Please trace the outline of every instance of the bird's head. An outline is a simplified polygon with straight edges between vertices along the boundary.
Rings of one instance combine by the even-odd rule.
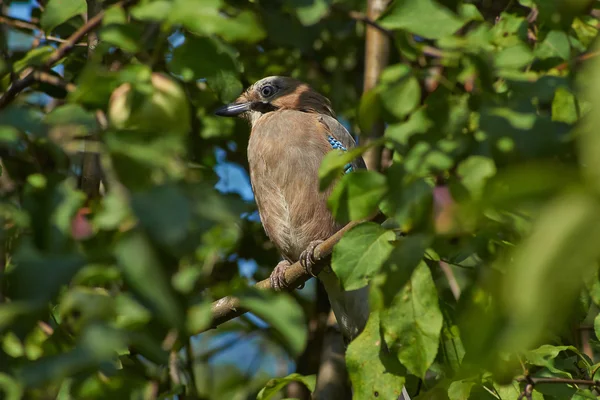
[[[315,91],[308,85],[290,77],[271,76],[261,79],[252,85],[232,103],[221,107],[214,112],[219,116],[239,116],[248,120],[253,124],[264,114],[283,109],[291,109],[306,112],[319,113],[329,115],[335,118],[335,114],[331,107],[330,101],[324,96]]]

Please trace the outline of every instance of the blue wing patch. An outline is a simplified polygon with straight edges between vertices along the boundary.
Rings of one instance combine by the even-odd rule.
[[[338,140],[329,134],[327,138],[329,142],[333,149],[339,149],[343,151],[347,151],[347,150],[339,140]],[[344,169],[344,173],[346,174],[352,172],[353,172],[353,167],[351,163],[349,163],[345,165]]]

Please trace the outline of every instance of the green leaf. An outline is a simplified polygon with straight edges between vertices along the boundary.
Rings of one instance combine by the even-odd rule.
[[[534,54],[537,58],[544,59],[557,57],[566,60],[570,60],[571,46],[567,34],[562,31],[550,31],[545,38],[535,49]]]
[[[438,301],[438,294],[429,269],[422,261],[414,271],[409,282],[395,298],[390,309],[382,313],[382,326],[385,333],[385,339],[392,352],[397,354],[398,358],[411,373],[422,378],[434,361],[437,354],[443,320]]]
[[[402,29],[423,37],[430,39],[438,39],[446,36],[451,35],[461,28],[464,22],[455,14],[440,4],[433,0],[399,0],[392,3],[390,7],[379,20],[380,25],[388,29]]]
[[[82,134],[88,134],[96,131],[99,127],[94,113],[86,110],[78,104],[66,104],[61,106],[54,108],[50,113],[46,114],[44,121],[47,124],[53,126],[73,126],[78,128]]]
[[[4,394],[3,398],[7,400],[18,400],[23,398],[24,389],[20,383],[12,377],[4,373],[0,373],[0,389]]]
[[[212,308],[211,303],[207,302],[203,302],[192,306],[188,309],[187,318],[187,329],[190,334],[195,334],[209,327],[212,321]]]
[[[219,35],[228,41],[237,41],[256,42],[264,38],[265,32],[252,12],[245,10],[239,13],[235,17],[223,15],[220,10],[223,5],[223,0],[175,0],[167,17],[169,22],[175,24],[181,24],[194,33],[201,35],[208,35],[215,34]]]
[[[269,324],[278,334],[280,339],[288,351],[290,351],[292,357],[295,357],[302,353],[306,345],[307,337],[307,332],[305,324],[305,320],[302,309],[298,303],[288,294],[284,293],[276,293],[259,290],[253,290],[240,295],[240,303],[246,308]]]
[[[342,286],[345,290],[355,290],[367,285],[370,279],[379,269],[393,248],[389,242],[395,239],[395,235],[393,231],[386,230],[376,223],[367,222],[357,226],[346,232],[340,241],[335,245],[332,258],[332,267],[337,277],[341,280]]]
[[[563,87],[556,88],[556,90],[552,104],[552,120],[572,124],[578,121],[579,117],[578,116],[579,112],[576,98],[570,91]]]
[[[66,21],[75,16],[81,14],[87,14],[87,5],[85,0],[50,0],[45,4],[45,8],[40,21],[41,27],[45,32],[49,32]]]
[[[457,172],[461,179],[462,184],[467,188],[474,199],[478,199],[482,196],[487,180],[496,174],[496,167],[494,161],[490,158],[479,156],[470,156],[459,164]]]
[[[381,174],[375,171],[359,170],[348,174],[344,175],[334,188],[328,200],[328,206],[332,211],[337,221],[346,221],[362,219],[371,216],[377,209],[379,203],[385,195],[387,191],[386,178]]]
[[[388,138],[402,145],[408,145],[410,139],[416,134],[421,134],[425,133],[433,126],[433,122],[430,121],[424,109],[419,109],[411,114],[406,122],[391,124],[386,128],[385,135]]]
[[[158,256],[146,238],[140,232],[133,231],[122,237],[115,247],[114,253],[122,270],[128,284],[153,310],[157,318],[170,326],[181,329],[183,322],[183,317],[180,306],[166,276],[166,272],[160,264]]]
[[[528,46],[523,43],[518,43],[514,45],[505,48],[498,53],[495,58],[495,64],[498,68],[505,69],[519,69],[531,63],[534,59],[534,55]]]
[[[513,351],[526,350],[559,327],[572,312],[572,307],[581,289],[583,278],[593,271],[600,252],[597,244],[600,240],[600,208],[594,198],[584,192],[570,191],[552,201],[543,208],[529,236],[514,251],[504,267],[507,271],[501,287],[501,297],[503,306],[510,318],[503,335],[505,347]]]
[[[425,225],[431,218],[433,207],[433,187],[423,178],[417,178],[416,180],[412,174],[407,174],[400,163],[395,163],[386,170],[389,190],[388,194],[381,205],[381,209],[388,216],[393,217],[400,228],[408,232],[412,230],[416,227]]]
[[[362,133],[369,133],[380,116],[380,102],[379,91],[375,88],[363,93],[361,98],[358,111],[358,122]]]
[[[125,51],[131,53],[139,52],[142,48],[141,40],[143,36],[143,26],[130,23],[128,24],[109,24],[104,26],[100,32],[100,36],[101,40],[120,48]]]
[[[185,43],[174,50],[172,60],[168,63],[169,68],[174,74],[181,75],[182,79],[186,81],[195,81],[199,79],[206,79],[208,86],[212,88],[219,96],[224,101],[231,101],[241,93],[242,89],[242,85],[239,79],[239,68],[235,59],[236,54],[233,50],[216,40],[211,38],[207,38],[187,37]],[[197,54],[203,54],[203,58],[198,58]]]
[[[398,239],[393,249],[381,267],[381,274],[374,281],[374,285],[381,290],[381,305],[389,308],[398,294],[399,288],[403,288],[411,278],[415,269],[422,261],[426,250],[432,240],[430,236],[422,234],[412,234]]]
[[[24,57],[16,61],[13,65],[13,69],[15,73],[19,73],[23,71],[26,67],[39,67],[43,65],[49,58],[55,49],[51,46],[41,46],[31,50],[26,53]]]
[[[322,191],[331,185],[335,180],[344,174],[344,169],[347,164],[351,162],[366,151],[368,147],[356,147],[349,151],[331,151],[326,154],[321,164],[318,172],[320,184],[319,189]]]
[[[354,398],[363,399],[379,398],[384,399],[398,399],[404,386],[406,371],[398,361],[385,347],[380,332],[380,317],[379,312],[372,312],[362,333],[350,343],[346,352],[346,365],[352,384]]]
[[[525,352],[525,357],[528,362],[534,365],[544,367],[554,374],[565,377],[570,378],[572,375],[554,366],[554,359],[558,356],[560,352],[567,351],[571,351],[578,353],[577,349],[572,346],[561,346],[543,345],[536,349]]]
[[[62,285],[66,284],[85,263],[85,259],[78,253],[56,254],[45,254],[38,249],[28,240],[21,240],[13,256],[13,261],[16,266],[10,276],[12,300],[23,300],[31,301],[37,304],[44,304],[57,295]]]
[[[403,64],[398,64],[387,68],[383,73],[381,78],[382,84],[380,91],[379,97],[385,109],[398,119],[402,119],[417,107],[421,99],[421,91],[419,83],[409,67]]]
[[[116,356],[118,350],[122,349],[125,343],[123,334],[109,327],[100,325],[93,325],[85,329],[76,348],[60,353],[54,356],[46,356],[27,365],[20,371],[18,375],[28,388],[37,386],[47,382],[58,381],[92,368],[98,368],[100,363],[105,362]]]
[[[131,197],[131,205],[141,224],[149,233],[156,242],[165,244],[169,246],[174,246],[185,239],[188,232],[191,221],[192,215],[191,205],[182,190],[174,185],[161,185],[152,187],[146,191],[133,193]]]
[[[469,399],[470,394],[472,389],[476,382],[466,381],[462,381],[455,381],[451,383],[448,389],[448,396],[450,400],[462,400]]]
[[[167,0],[156,0],[154,1],[141,2],[135,5],[131,9],[131,15],[137,19],[141,20],[150,21],[161,21],[167,18],[172,6],[172,2]]]
[[[257,400],[268,400],[272,399],[285,387],[292,382],[299,382],[305,385],[311,393],[315,390],[316,380],[316,375],[304,376],[297,373],[293,373],[285,377],[270,379],[266,384],[260,391],[257,396]]]
[[[600,72],[600,58],[596,57],[584,65],[584,70],[581,81],[578,85],[584,95],[584,99],[590,102],[590,107],[592,111],[586,116],[583,123],[580,127],[580,131],[581,139],[579,145],[579,151],[582,161],[581,163],[585,176],[597,191],[600,189],[600,139],[597,133],[597,127],[600,126],[600,113],[596,111],[600,109]],[[592,52],[600,51],[600,41],[596,40],[595,45],[589,50]]]
[[[600,314],[599,314],[595,317],[594,322],[594,329],[596,336],[600,341]]]
[[[304,0],[287,0],[286,2],[295,12],[302,25],[307,26],[313,25],[318,22],[328,13],[331,0],[314,0],[308,2]]]

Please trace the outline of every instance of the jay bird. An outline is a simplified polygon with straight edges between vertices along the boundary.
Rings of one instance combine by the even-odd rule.
[[[336,149],[347,151],[356,145],[354,139],[337,119],[329,100],[306,84],[288,77],[270,76],[253,83],[234,103],[223,106],[214,112],[217,116],[239,116],[250,122],[251,130],[247,151],[250,170],[250,179],[262,224],[268,236],[284,257],[270,275],[271,286],[277,291],[287,286],[284,275],[285,269],[299,260],[306,271],[312,275],[314,248],[344,226],[336,222],[326,204],[333,185],[323,191],[319,190],[318,168],[327,153]],[[325,288],[332,308],[346,342],[353,340],[364,328],[369,316],[368,287],[344,292],[338,279],[330,268],[326,268],[317,276]],[[360,156],[344,167],[344,174],[367,167]],[[405,386],[398,400],[410,400]]]
[[[277,265],[270,276],[271,285],[276,291],[286,287],[284,270],[299,259],[306,272],[313,274],[311,270],[314,264],[313,254],[316,246],[344,226],[335,221],[326,204],[333,185],[323,191],[319,190],[318,170],[325,155],[334,149],[349,150],[356,145],[354,139],[337,119],[329,100],[306,84],[288,77],[270,76],[253,83],[234,103],[219,108],[214,114],[221,116],[239,116],[250,122],[251,130],[247,151],[251,183],[262,224],[267,235],[283,256],[283,260]],[[328,266],[318,275],[318,279],[323,283],[342,333],[347,342],[353,340],[363,329],[369,316],[368,287],[352,291],[344,291],[332,270]],[[361,156],[345,166],[345,174],[366,166]]]

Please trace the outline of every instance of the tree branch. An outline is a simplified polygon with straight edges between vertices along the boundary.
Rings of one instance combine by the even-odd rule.
[[[41,31],[40,27],[28,21],[23,20],[19,19],[0,15],[0,23],[13,28],[29,30],[36,31]],[[41,40],[55,42],[60,43],[64,43],[68,40],[49,35],[44,35],[42,31]],[[76,43],[75,46],[87,46],[87,44],[83,43]]]
[[[88,199],[92,199],[98,197],[100,193],[101,170],[99,154],[92,152],[86,151],[83,156],[82,165],[82,170],[80,180],[80,186],[83,192],[87,195]],[[88,21],[90,21],[102,13],[101,4],[99,1],[93,0],[87,0],[87,15]],[[98,35],[91,30],[87,36],[88,42],[88,60],[92,60],[99,40]],[[93,134],[92,138],[96,139],[96,134]]]
[[[371,27],[376,29],[390,38],[393,38],[393,32],[383,27],[373,20],[364,14],[360,12],[354,11],[348,11],[348,15],[351,19],[362,22]]]
[[[211,327],[196,333],[201,333],[210,329],[214,329],[221,324],[246,313],[248,310],[244,309],[239,298],[232,296],[228,296],[216,301],[212,303],[212,323]],[[316,263],[312,271],[317,274],[327,265],[322,261],[328,257],[332,252],[334,247],[346,232],[361,223],[372,219],[372,218],[352,222],[348,224],[315,248],[314,257]],[[296,262],[286,269],[285,274],[285,280],[288,284],[288,290],[292,291],[311,277],[300,264],[300,262]],[[259,282],[254,286],[260,289],[271,289],[270,279],[266,279]]]
[[[76,31],[50,55],[48,59],[41,68],[43,70],[50,68],[69,53],[86,34],[95,29],[100,25],[105,14],[104,10],[102,10]],[[30,86],[35,82],[33,71],[28,73],[23,77],[13,82],[5,93],[0,98],[0,109],[5,107],[21,92]],[[138,0],[126,0],[118,4],[125,8],[133,4]]]
[[[390,37],[380,29],[369,23],[366,30],[365,46],[365,70],[364,75],[363,94],[375,87],[382,71],[388,65]],[[378,171],[383,166],[387,166],[387,161],[391,161],[391,154],[382,164],[382,156],[383,148],[380,146],[375,146],[370,148],[364,153],[363,157],[368,169]],[[368,5],[367,20],[374,21],[381,15],[387,6],[389,0],[369,0]],[[374,123],[370,132],[363,132],[365,139],[361,145],[367,145],[371,142],[382,136],[385,129],[383,121],[379,120]]]

